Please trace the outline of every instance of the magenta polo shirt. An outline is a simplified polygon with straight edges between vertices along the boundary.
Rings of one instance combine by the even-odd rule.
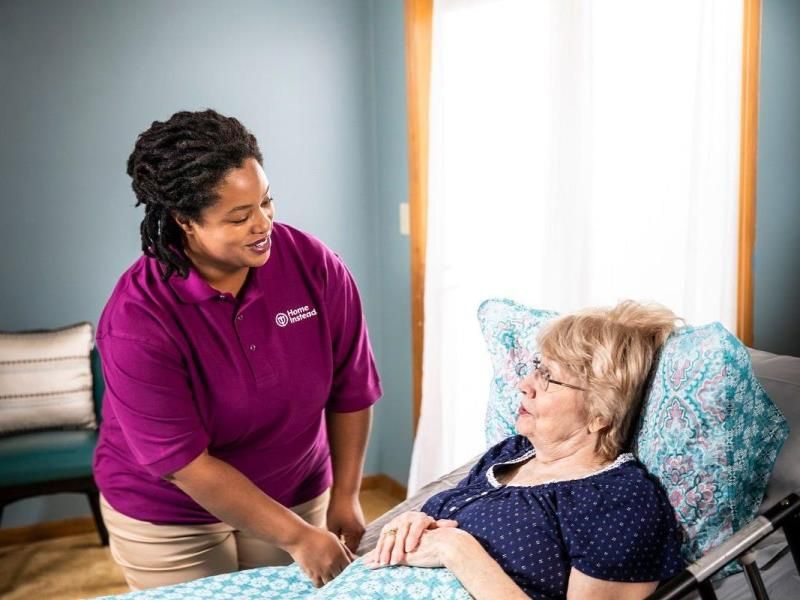
[[[238,299],[214,290],[193,269],[185,280],[176,274],[163,283],[156,259],[142,256],[119,280],[101,316],[96,337],[106,384],[99,440],[94,459],[95,479],[104,497],[118,511],[136,519],[165,524],[209,523],[219,521],[162,476],[178,471],[207,449],[209,454],[234,466],[270,497],[288,507],[315,498],[333,483],[324,411],[353,412],[372,406],[382,394],[355,281],[339,257],[315,238],[283,224],[274,223],[271,256],[264,266],[252,269]]]

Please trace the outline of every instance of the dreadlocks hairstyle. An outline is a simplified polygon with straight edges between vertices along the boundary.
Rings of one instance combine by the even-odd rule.
[[[158,258],[164,282],[175,272],[184,278],[188,276],[190,261],[179,251],[183,246],[183,233],[173,217],[177,216],[199,222],[203,210],[217,201],[216,188],[230,170],[241,167],[246,159],[253,158],[263,165],[263,158],[255,138],[237,119],[225,116],[209,109],[201,112],[177,112],[164,122],[154,121],[148,129],[139,135],[127,163],[127,173],[132,179],[132,187],[137,199],[136,206],[144,204],[145,214],[140,227],[142,249],[145,255]]]

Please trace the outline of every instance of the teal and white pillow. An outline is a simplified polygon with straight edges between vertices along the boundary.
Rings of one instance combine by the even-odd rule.
[[[633,441],[636,456],[664,485],[685,535],[682,551],[687,560],[694,561],[755,517],[763,497],[776,457],[788,435],[787,423],[754,375],[746,347],[718,322],[702,327],[685,327],[677,330],[666,341],[652,370],[652,378],[644,400],[639,429]],[[520,365],[526,364],[537,350],[536,337],[543,323],[557,316],[556,312],[529,308],[507,299],[490,299],[481,304],[477,315],[492,360],[493,372],[486,418],[486,437],[488,446],[516,433],[515,425],[520,399],[517,386],[521,378]]]
[[[556,312],[529,308],[508,299],[490,299],[483,302],[478,309],[478,320],[489,351],[493,372],[485,422],[485,432],[487,448],[516,433],[515,424],[520,401],[520,395],[517,386],[522,376],[523,367],[531,363],[534,355],[538,350],[536,339],[541,325],[557,316]]]
[[[754,518],[762,501],[777,455],[788,436],[788,425],[755,376],[747,348],[718,322],[700,327],[685,327],[673,333],[664,345],[653,368],[652,381],[644,403],[634,451],[650,472],[664,483],[686,537],[683,549],[685,559],[694,561],[727,538]]]

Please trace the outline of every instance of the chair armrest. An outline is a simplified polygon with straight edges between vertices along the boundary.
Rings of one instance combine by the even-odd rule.
[[[105,386],[99,352],[95,346],[90,353],[92,380],[93,399],[95,412],[96,421],[99,427],[102,418],[102,403]]]

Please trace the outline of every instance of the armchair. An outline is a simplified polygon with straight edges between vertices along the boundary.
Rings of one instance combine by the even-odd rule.
[[[98,434],[97,430],[53,430],[17,433],[0,439],[0,524],[5,506],[18,500],[43,495],[59,493],[81,493],[87,496],[102,544],[108,546],[108,534],[100,513],[99,494],[92,473],[92,460]],[[104,384],[98,351],[93,349],[91,355],[93,396],[96,419],[100,422]]]

